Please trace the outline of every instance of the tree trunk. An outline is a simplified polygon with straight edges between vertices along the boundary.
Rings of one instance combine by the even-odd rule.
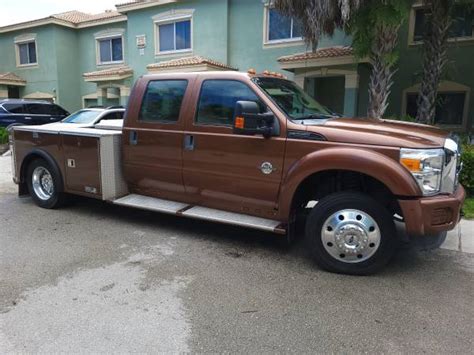
[[[428,24],[425,35],[423,49],[423,77],[417,101],[417,114],[416,121],[421,123],[434,124],[437,94],[439,82],[445,66],[447,62],[447,42],[450,24],[450,17],[449,12],[451,0],[432,0],[430,3],[431,19]]]
[[[369,85],[369,99],[368,116],[372,118],[382,118],[388,106],[388,98],[390,94],[390,90],[393,84],[393,77],[395,73],[394,67],[395,61],[393,54],[398,42],[398,31],[401,25],[380,25],[376,32],[377,36],[374,41],[372,48],[370,57],[372,65],[372,70]]]

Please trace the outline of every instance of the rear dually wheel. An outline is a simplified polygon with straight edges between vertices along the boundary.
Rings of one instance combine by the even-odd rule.
[[[39,206],[43,208],[51,209],[60,207],[63,203],[65,199],[65,194],[61,191],[60,176],[44,159],[36,159],[30,163],[27,169],[27,182],[28,190],[35,203]]]

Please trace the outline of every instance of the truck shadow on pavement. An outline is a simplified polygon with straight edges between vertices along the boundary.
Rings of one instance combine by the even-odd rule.
[[[180,217],[154,212],[123,207],[96,200],[75,196],[65,208],[81,215],[92,215],[96,218],[107,220],[117,219],[123,222],[154,229],[158,231],[163,230],[177,234],[184,240],[191,239],[195,241],[214,243],[216,248],[221,248],[226,256],[234,258],[239,258],[254,254],[260,257],[264,256],[293,264],[296,263],[307,270],[324,272],[313,261],[301,231],[297,233],[297,238],[291,246],[287,246],[279,240],[280,236],[271,233],[211,222]],[[456,253],[437,250],[429,252],[420,252],[405,246],[399,249],[389,264],[378,275],[386,275],[417,272],[431,264],[435,258],[437,264],[448,263],[451,257],[455,257]]]

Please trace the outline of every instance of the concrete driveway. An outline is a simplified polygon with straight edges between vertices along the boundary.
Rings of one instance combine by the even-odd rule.
[[[240,353],[389,352],[472,353],[474,328],[474,254],[469,253],[456,231],[447,242],[452,250],[442,249],[426,254],[403,249],[382,273],[369,277],[352,277],[327,273],[317,269],[301,242],[289,251],[281,249],[270,234],[123,208],[87,199],[76,199],[69,207],[55,211],[40,209],[29,198],[19,199],[9,177],[9,159],[0,158],[0,352],[223,352]],[[473,238],[472,224],[465,225],[472,230],[461,233]]]

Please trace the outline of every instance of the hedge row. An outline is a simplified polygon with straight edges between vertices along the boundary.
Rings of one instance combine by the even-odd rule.
[[[4,144],[8,143],[9,137],[8,138],[8,133],[6,129],[7,128],[0,127],[0,144]]]
[[[463,146],[462,158],[463,165],[463,169],[460,176],[460,182],[465,188],[467,192],[470,196],[474,196],[474,145],[468,144]]]

